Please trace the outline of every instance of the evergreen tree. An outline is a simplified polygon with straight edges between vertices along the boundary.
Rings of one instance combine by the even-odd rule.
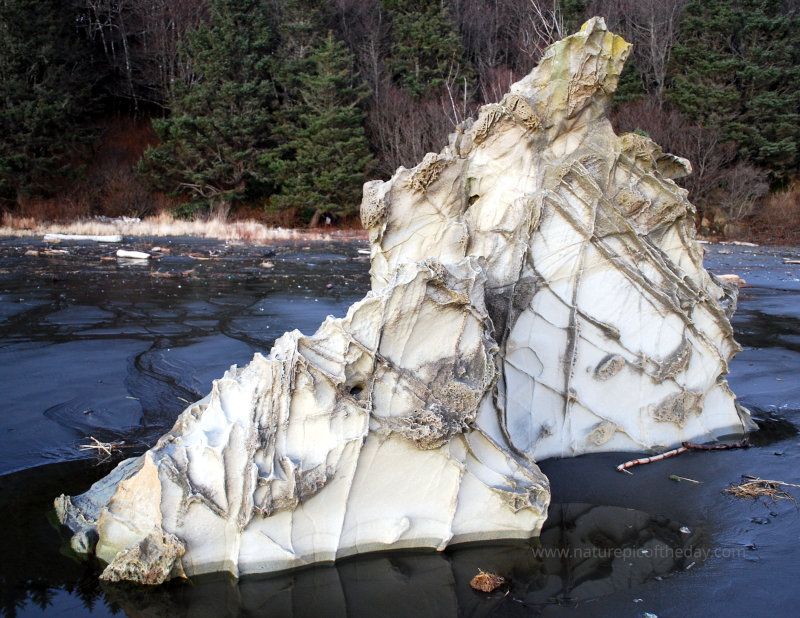
[[[145,152],[138,169],[157,187],[193,197],[194,206],[209,207],[215,214],[226,215],[233,201],[239,200],[270,181],[264,156],[270,149],[270,121],[275,102],[271,56],[273,36],[267,6],[259,0],[211,0],[209,7],[209,20],[189,35],[185,56],[192,65],[193,79],[176,85],[169,104],[170,117],[152,122],[161,143]]]
[[[614,94],[614,106],[643,99],[646,95],[643,78],[633,61],[629,60],[625,65],[619,79],[617,87]]]
[[[578,31],[582,25],[591,15],[586,16],[589,0],[554,0],[554,5],[560,13],[563,23],[564,30],[563,37]]]
[[[684,114],[708,128],[717,130],[740,146],[742,154],[756,164],[769,170],[774,180],[783,181],[797,174],[800,157],[800,20],[795,13],[783,11],[780,3],[769,0],[694,0],[687,5],[681,25],[680,40],[673,53],[673,87],[669,97]]]
[[[382,0],[392,19],[392,40],[388,65],[396,82],[410,92],[414,97],[423,98],[457,76],[469,78],[461,39],[455,26],[450,17],[447,3],[437,0]]]
[[[76,146],[87,138],[87,120],[91,113],[89,83],[83,70],[80,41],[76,27],[80,20],[71,3],[58,0],[8,0],[0,3],[0,200],[14,202],[24,195],[40,195],[49,193],[60,175],[70,171],[69,163]]]
[[[292,209],[306,221],[324,212],[336,215],[349,214],[357,209],[365,176],[365,170],[371,159],[363,126],[364,115],[358,105],[368,94],[367,90],[354,79],[352,56],[344,43],[336,40],[330,32],[325,38],[318,35],[324,17],[318,2],[307,0],[289,0],[285,6],[280,31],[282,37],[279,58],[280,70],[277,79],[282,91],[282,105],[276,116],[274,135],[276,148],[265,157],[279,189],[270,199],[271,208],[278,210]]]

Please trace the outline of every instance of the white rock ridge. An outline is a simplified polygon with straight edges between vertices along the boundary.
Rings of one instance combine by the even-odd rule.
[[[663,153],[650,139],[632,134],[616,136],[605,114],[630,46],[594,17],[578,33],[549,47],[540,65],[497,104],[483,106],[476,121],[460,127],[440,154],[430,154],[414,169],[400,168],[390,181],[365,184],[361,215],[370,235],[372,291],[341,319],[328,318],[312,337],[293,331],[277,340],[268,358],[259,354],[244,368],[232,367],[204,399],[189,407],[165,436],[143,456],[127,461],[81,496],[56,500],[59,518],[75,532],[71,544],[80,551],[93,551],[109,564],[103,578],[158,583],[170,577],[226,570],[236,575],[279,570],[378,549],[445,546],[462,541],[536,536],[546,516],[550,485],[535,463],[543,458],[615,450],[661,450],[687,440],[708,440],[750,429],[749,414],[737,404],[723,377],[737,349],[729,321],[737,291],[704,271],[686,193],[670,179],[690,172],[688,161]]]

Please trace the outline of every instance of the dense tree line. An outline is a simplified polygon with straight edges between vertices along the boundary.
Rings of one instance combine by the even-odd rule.
[[[0,199],[7,209],[29,196],[55,194],[79,180],[102,118],[119,115],[150,119],[158,139],[135,166],[141,180],[155,189],[180,196],[186,213],[206,208],[223,216],[232,207],[245,203],[307,221],[315,217],[349,215],[358,207],[361,183],[369,176],[388,176],[400,165],[412,166],[431,150],[439,150],[447,133],[484,103],[494,101],[535,65],[547,44],[575,30],[589,15],[604,15],[610,27],[635,45],[623,76],[613,116],[619,129],[645,131],[668,150],[690,158],[697,172],[685,181],[701,211],[724,210],[728,218],[746,217],[761,194],[796,179],[800,159],[800,19],[795,1],[761,0],[39,0],[1,0],[0,5]]]

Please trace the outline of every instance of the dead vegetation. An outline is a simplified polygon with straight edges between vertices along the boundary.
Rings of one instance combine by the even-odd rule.
[[[224,221],[219,219],[203,220],[188,220],[176,218],[167,212],[143,219],[131,218],[120,218],[116,219],[100,218],[83,219],[67,222],[43,222],[31,217],[18,217],[4,212],[0,226],[0,236],[16,236],[20,237],[41,236],[45,234],[106,235],[120,234],[124,236],[145,237],[196,237],[253,243],[295,239],[322,240],[337,238],[362,238],[367,234],[361,230],[342,230],[331,228],[319,230],[287,229],[280,227],[270,227],[254,220]]]
[[[761,244],[778,245],[796,245],[800,240],[800,182],[795,181],[783,190],[773,192],[764,198],[749,222],[745,233],[740,235]]]
[[[756,500],[760,498],[770,498],[774,503],[778,500],[785,499],[791,500],[797,508],[798,504],[797,501],[786,489],[787,487],[800,488],[800,485],[779,481],[763,479],[749,475],[742,475],[743,482],[738,485],[733,485],[723,491],[738,498]]]
[[[479,570],[478,574],[471,579],[470,586],[474,589],[479,591],[488,593],[493,591],[505,584],[506,582],[505,578],[496,574]]]
[[[80,445],[79,448],[82,451],[92,451],[96,454],[99,463],[104,463],[114,456],[121,455],[126,444],[124,441],[120,441],[102,442],[93,436],[89,436],[90,443]]]

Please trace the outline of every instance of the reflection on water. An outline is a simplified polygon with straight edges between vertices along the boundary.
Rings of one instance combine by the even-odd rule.
[[[761,447],[766,446],[797,436],[800,432],[795,424],[771,410],[765,411],[759,409],[751,405],[750,410],[758,427],[758,431],[751,434],[748,439],[751,446]],[[783,409],[783,414],[797,418],[799,415],[797,410],[789,410]]]
[[[530,613],[531,609],[555,605],[573,604],[635,587],[650,579],[663,576],[702,560],[704,549],[700,535],[680,532],[681,524],[634,510],[608,506],[569,504],[553,506],[540,540],[453,546],[444,552],[385,552],[354,557],[335,564],[297,570],[278,576],[242,579],[239,583],[218,579],[164,587],[150,592],[128,586],[107,586],[104,593],[111,602],[119,604],[129,615],[137,615],[146,607],[150,614],[177,616],[265,615],[294,616],[480,616]],[[497,573],[510,580],[510,584],[489,595],[471,590],[469,582],[481,570]]]
[[[523,615],[534,609],[557,605],[570,605],[623,590],[633,590],[644,582],[702,562],[707,544],[701,533],[681,531],[682,523],[621,507],[555,503],[539,540],[456,545],[444,552],[420,551],[385,552],[348,558],[333,565],[320,565],[269,577],[246,577],[238,582],[224,577],[198,577],[189,582],[175,582],[156,588],[102,584],[97,580],[98,566],[77,561],[57,549],[67,544],[52,525],[51,498],[60,491],[70,492],[106,471],[75,462],[53,465],[7,476],[0,492],[0,512],[11,514],[1,539],[0,590],[3,613],[8,616],[32,615],[41,607],[47,614],[66,613],[106,615],[121,611],[130,616],[205,616],[256,615],[285,616],[390,616]],[[489,595],[472,591],[468,582],[481,570],[496,572],[510,580],[509,586]]]

